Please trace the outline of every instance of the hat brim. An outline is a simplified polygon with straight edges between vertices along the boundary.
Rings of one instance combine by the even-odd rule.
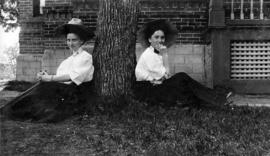
[[[168,21],[166,20],[155,20],[144,24],[138,32],[138,40],[144,48],[146,48],[150,46],[150,44],[148,40],[154,32],[158,30],[162,30],[164,32],[165,36],[165,44],[168,48],[169,47],[174,44],[177,38],[178,34],[178,32],[177,28]]]
[[[65,24],[60,26],[55,29],[56,35],[67,35],[69,33],[74,33],[78,35],[83,41],[87,41],[93,38],[95,34],[94,33],[94,29],[86,27],[87,26],[81,25],[69,24]]]

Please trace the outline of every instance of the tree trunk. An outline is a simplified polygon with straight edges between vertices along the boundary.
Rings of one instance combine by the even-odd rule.
[[[135,75],[134,73],[136,61],[135,46],[136,48],[136,38],[137,18],[138,0],[99,0],[99,9],[97,25],[97,30],[96,34],[97,36],[95,46],[93,53],[94,64],[95,68],[94,80],[95,84],[95,88],[99,97],[112,99],[118,99],[131,93],[132,84],[135,80]]]

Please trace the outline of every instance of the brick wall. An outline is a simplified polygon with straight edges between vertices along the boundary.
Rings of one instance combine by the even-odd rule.
[[[212,79],[206,76],[207,71],[205,61],[207,52],[204,37],[204,33],[207,29],[208,13],[208,0],[141,0],[138,22],[138,29],[146,22],[156,19],[167,19],[177,26],[179,32],[177,40],[177,44],[171,47],[170,50],[171,66],[174,73],[182,71],[186,72],[191,76],[203,83],[205,83]],[[43,15],[38,17],[33,17],[32,0],[20,0],[21,21],[22,29],[20,36],[20,52],[22,56],[19,56],[18,62],[18,66],[22,65],[25,61],[31,62],[28,56],[24,59],[26,54],[38,55],[43,54],[46,50],[46,54],[42,57],[45,61],[41,62],[34,67],[30,66],[28,68],[46,68],[50,70],[53,73],[59,61],[57,52],[61,53],[56,49],[67,49],[65,38],[56,36],[54,30],[56,27],[69,21],[73,16],[82,19],[86,26],[95,28],[97,22],[98,0],[46,0],[43,10]],[[30,80],[34,80],[28,72],[22,72],[22,67],[17,67],[18,72],[17,79],[20,79],[20,75],[24,74],[28,74],[28,76],[24,75],[23,79],[27,80],[27,76]],[[137,57],[143,50],[137,43]],[[55,53],[57,56],[48,58],[48,53]],[[93,48],[94,40],[89,42],[88,47]],[[26,65],[22,66],[27,69]],[[54,61],[47,61],[50,59]],[[38,61],[36,58],[34,61]]]
[[[24,18],[31,17],[32,17],[33,13],[32,0],[22,0],[18,1],[20,3],[18,3],[19,5],[20,19],[26,19]],[[24,20],[20,20],[22,21]]]
[[[20,50],[20,54],[17,58],[16,74],[16,78],[17,80],[28,81],[34,81],[36,73],[41,70],[41,61],[43,50],[43,30],[42,25],[43,21],[41,17],[33,17],[33,0],[20,0],[19,2],[19,6],[20,22],[21,30],[19,36]]]
[[[42,42],[43,36],[43,32],[42,25],[43,21],[42,18],[38,17],[34,18],[33,15],[33,9],[32,4],[33,6],[33,0],[23,0],[19,1],[19,9],[20,19],[21,31],[19,36],[20,38],[19,42],[20,44],[20,53],[23,54],[35,53],[35,54],[39,53],[39,54],[43,53],[43,40]]]
[[[24,19],[23,23],[22,21],[21,24],[21,30],[19,35],[20,41],[19,39],[20,47],[20,53],[23,54],[42,54],[44,49],[43,34],[43,30],[42,26],[43,22],[40,18],[36,18],[34,19]]]
[[[207,29],[208,15],[208,6],[209,4],[208,0],[166,0],[168,1],[160,0],[141,0],[141,10],[139,18],[139,27],[144,23],[156,19],[167,19],[177,26],[178,31],[179,30],[178,38],[177,42],[181,43],[204,44],[204,33]]]
[[[177,28],[179,31],[177,42],[180,43],[205,44],[204,34],[207,30],[208,14],[208,7],[209,3],[208,0],[171,0],[167,1],[159,0],[141,0],[140,4],[140,8],[138,22],[138,28],[140,28],[143,24],[152,20],[159,19],[166,19],[170,21],[177,26]],[[62,24],[68,21],[72,17],[76,17],[82,19],[87,26],[95,28],[96,27],[98,7],[98,0],[73,0],[65,1],[55,0],[51,0],[46,3],[46,7],[44,8],[45,16],[45,37],[53,37],[53,30],[57,25]]]
[[[73,8],[69,5],[67,4],[59,6],[51,6],[46,4],[46,6],[44,9],[44,21],[43,28],[44,34],[43,38],[44,44],[44,49],[57,49],[55,48],[61,49],[65,49],[67,48],[65,40],[63,36],[55,36],[55,29],[56,27],[65,23],[73,17]]]
[[[44,34],[43,41],[44,39],[44,49],[57,49],[55,48],[62,49],[67,49],[65,40],[61,37],[54,36],[55,32],[55,28],[60,25],[65,23],[70,19],[73,17],[73,9],[72,5],[71,0],[46,0],[45,7],[42,9],[44,9],[44,13],[43,18],[44,16],[44,22],[43,26]]]
[[[19,2],[20,16],[20,20],[22,28],[20,36],[21,53],[43,53],[46,48],[66,48],[64,39],[56,38],[54,35],[54,29],[58,26],[68,21],[72,17],[77,17],[82,19],[87,26],[95,28],[96,26],[98,6],[98,0],[47,0],[43,9],[43,16],[37,17],[33,17],[33,13],[32,0],[23,0]],[[205,44],[204,37],[204,33],[207,29],[208,9],[208,1],[200,0],[171,0],[167,1],[159,0],[142,0],[140,4],[139,20],[138,27],[139,27],[146,22],[156,19],[167,19],[176,25],[179,31],[177,43]]]

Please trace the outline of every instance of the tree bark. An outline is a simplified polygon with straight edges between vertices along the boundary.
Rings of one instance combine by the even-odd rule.
[[[99,0],[99,11],[98,16],[95,47],[93,51],[93,55],[95,70],[94,78],[95,86],[96,91],[98,96],[105,98],[114,99],[118,99],[131,93],[132,84],[135,80],[135,76],[134,72],[136,63],[136,53],[135,55],[136,41],[137,15],[138,9],[138,0]]]

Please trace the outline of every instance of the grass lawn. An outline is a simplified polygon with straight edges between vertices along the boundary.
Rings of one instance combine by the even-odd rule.
[[[191,109],[192,110],[176,109],[166,110],[158,108],[146,112],[133,110],[133,111],[111,115],[77,116],[60,123],[54,124],[46,124],[23,122],[9,121],[2,118],[1,123],[1,151],[2,155],[39,155],[43,154],[54,155],[76,155],[80,156],[87,155],[155,155],[163,156],[168,155],[184,155],[199,156],[203,155],[246,156],[260,156],[270,154],[270,111],[266,108],[252,108],[242,107],[227,110]]]
[[[270,155],[270,108],[235,107],[221,110],[212,108],[190,109],[173,108],[167,109],[156,107],[146,110],[140,102],[137,106],[131,106],[118,113],[111,115],[98,114],[92,115],[75,116],[60,123],[54,124],[47,124],[13,121],[7,120],[1,117],[1,122],[0,155],[6,156],[25,155],[27,156],[32,155],[36,156],[41,155],[60,155],[83,156],[94,155],[101,156],[105,155],[126,156],[140,155],[159,156],[174,156],[178,155],[182,156],[201,156],[205,155],[210,156],[265,156]]]

